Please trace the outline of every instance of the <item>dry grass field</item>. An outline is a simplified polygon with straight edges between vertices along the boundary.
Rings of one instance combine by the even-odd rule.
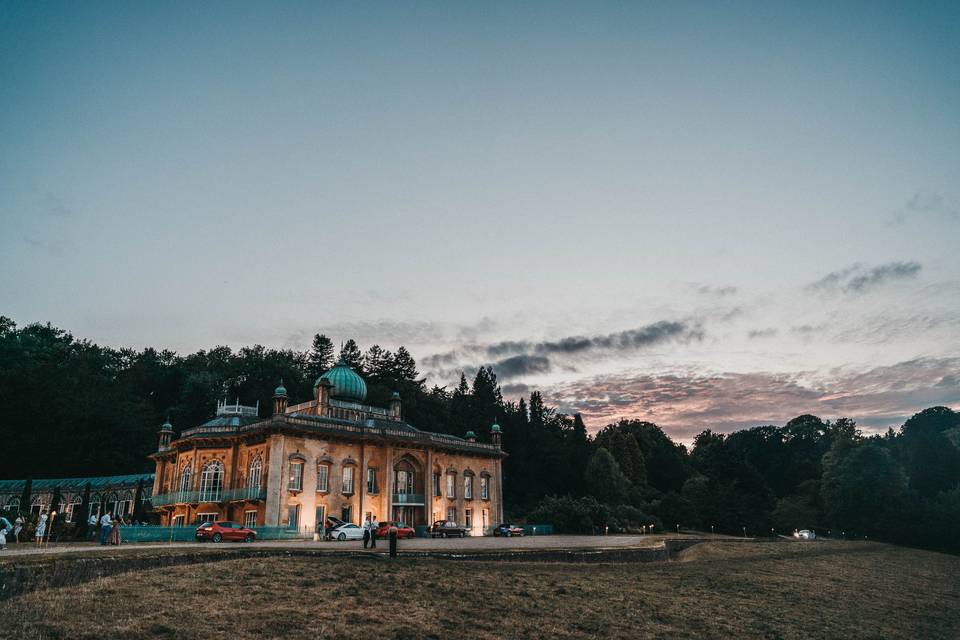
[[[895,638],[954,639],[960,637],[960,558],[872,543],[809,542],[725,543],[700,544],[683,552],[677,562],[643,564],[569,564],[325,558],[240,559],[119,575],[78,586],[28,594],[0,603],[0,637],[9,638],[243,638],[568,638],[624,637],[651,638]]]

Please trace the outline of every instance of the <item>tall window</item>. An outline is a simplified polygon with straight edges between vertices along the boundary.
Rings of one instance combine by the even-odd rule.
[[[447,498],[452,499],[456,497],[455,485],[456,477],[452,472],[447,475]]]
[[[456,522],[456,508],[454,507],[449,507],[447,511],[447,520],[452,522]]]
[[[248,528],[252,528],[256,526],[257,510],[249,510],[245,511],[244,526]]]
[[[376,469],[372,468],[367,468],[367,493],[374,494],[378,492],[376,473]]]
[[[303,469],[304,463],[295,461],[290,463],[290,474],[288,484],[288,489],[294,491],[302,491]]]
[[[441,473],[433,473],[433,496],[437,497],[441,496]]]
[[[401,494],[410,494],[414,493],[414,476],[413,472],[406,470],[398,470],[396,473],[396,493]]]
[[[489,500],[489,478],[486,476],[481,476],[480,481],[480,496],[482,500]]]
[[[485,530],[489,525],[489,517],[488,510],[483,508],[482,513],[482,526]]]
[[[473,476],[467,474],[464,478],[464,498],[468,500],[473,500]]]
[[[465,527],[472,530],[473,524],[473,514],[472,509],[465,509]]]
[[[354,470],[352,466],[343,467],[342,476],[342,492],[345,494],[352,494],[354,491]]]
[[[181,474],[179,490],[180,494],[180,501],[186,501],[186,494],[190,491],[192,472],[190,466],[185,466],[183,469]]]
[[[329,470],[330,468],[328,464],[319,464],[317,468],[317,491],[324,492],[329,491]]]
[[[248,472],[248,476],[247,487],[253,489],[259,489],[261,485],[262,473],[262,459],[258,454],[250,464]]]
[[[221,497],[223,486],[224,468],[222,462],[214,460],[206,463],[201,470],[200,489],[200,502],[218,502]]]

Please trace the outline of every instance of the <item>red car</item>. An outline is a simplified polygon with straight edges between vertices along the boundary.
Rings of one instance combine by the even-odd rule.
[[[387,522],[380,522],[376,532],[376,537],[379,539],[384,539],[389,537],[389,531],[392,526],[396,526],[398,539],[410,538],[414,538],[416,534],[415,529],[404,524],[405,523],[387,521]]]
[[[228,540],[247,542],[253,542],[256,538],[256,531],[228,521],[223,521],[219,522],[206,522],[201,524],[196,530],[196,541],[201,542],[209,540],[217,543]]]

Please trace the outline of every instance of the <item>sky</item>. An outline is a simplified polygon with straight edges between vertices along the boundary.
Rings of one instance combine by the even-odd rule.
[[[944,3],[439,3],[26,3],[0,1],[0,310],[18,323],[49,322],[102,344],[190,351],[225,344],[306,349],[314,333],[412,351],[429,384],[450,384],[481,365],[493,365],[509,399],[536,389],[564,412],[582,412],[591,430],[623,416],[653,420],[682,441],[707,428],[722,431],[785,421],[802,413],[854,417],[865,431],[882,431],[928,405],[960,405],[960,3]]]

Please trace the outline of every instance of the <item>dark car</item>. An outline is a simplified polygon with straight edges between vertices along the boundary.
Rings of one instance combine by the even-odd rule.
[[[376,531],[376,537],[379,539],[388,538],[389,534],[390,528],[394,526],[397,528],[397,539],[412,538],[416,535],[415,529],[401,522],[394,522],[388,521],[380,523]]]
[[[217,543],[227,540],[247,542],[253,542],[256,538],[256,531],[230,521],[223,521],[219,522],[206,522],[201,524],[196,531],[196,541],[201,542],[208,540]]]
[[[465,527],[461,527],[455,521],[436,521],[430,529],[430,533],[431,537],[464,537],[467,531]]]
[[[518,525],[504,523],[496,526],[493,531],[494,535],[503,537],[524,536],[524,528]]]

